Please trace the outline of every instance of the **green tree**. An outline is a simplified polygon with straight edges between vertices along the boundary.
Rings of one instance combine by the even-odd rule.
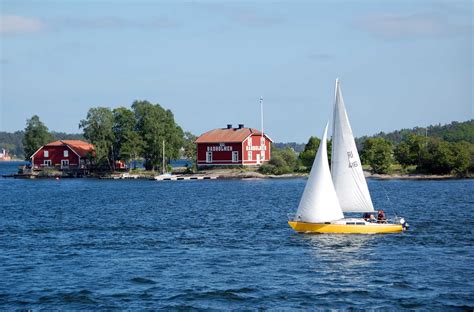
[[[153,104],[147,101],[135,101],[132,106],[137,123],[137,129],[143,141],[142,155],[145,160],[145,169],[152,170],[161,166],[163,158],[163,141],[166,145],[166,160],[179,158],[180,149],[183,145],[183,131],[175,122],[174,117],[171,111],[163,109],[159,104]]]
[[[448,142],[435,138],[430,138],[428,141],[425,155],[424,153],[420,164],[416,170],[427,173],[442,174],[447,174],[451,173],[454,167],[455,157],[451,146]]]
[[[306,171],[310,171],[311,169],[320,144],[320,139],[316,137],[310,137],[307,144],[305,146],[304,151],[300,153],[298,157],[302,164],[306,169]],[[328,162],[331,163],[332,151],[332,140],[328,140],[327,145]]]
[[[470,169],[474,167],[474,145],[464,141],[456,142],[450,144],[454,155],[453,164],[453,169],[455,173],[461,176],[467,176]]]
[[[299,165],[298,157],[297,156],[295,152],[292,148],[284,148],[284,149],[277,151],[283,159],[291,172],[292,172],[298,169]]]
[[[195,142],[195,140],[198,138],[190,132],[185,132],[184,134],[183,149],[183,157],[185,158],[192,163],[193,170],[196,166],[197,148]]]
[[[308,141],[304,148],[304,151],[299,154],[299,158],[303,166],[304,166],[309,170],[310,170],[314,161],[320,143],[320,139],[316,137],[311,136]]]
[[[427,139],[424,137],[411,134],[407,134],[399,144],[395,147],[394,152],[394,156],[396,161],[404,168],[405,168],[411,165],[415,165],[420,166],[423,160],[426,156],[427,148],[426,150],[427,143]]]
[[[42,123],[37,115],[33,115],[30,119],[27,120],[26,125],[24,136],[22,141],[24,149],[25,156],[25,160],[29,160],[32,155],[42,146],[50,142],[51,142],[52,138],[49,132],[47,127]]]
[[[362,151],[361,156],[365,163],[369,164],[373,173],[378,173],[385,174],[390,172],[392,161],[392,144],[388,141],[382,138],[368,138],[364,143],[364,147]]]
[[[113,130],[115,142],[114,143],[114,158],[129,162],[138,158],[141,153],[143,142],[136,128],[136,123],[135,114],[130,110],[124,107],[120,107],[113,110],[114,123]]]
[[[114,116],[110,108],[100,107],[89,109],[86,119],[80,121],[79,127],[83,129],[84,137],[94,145],[95,149],[95,160],[98,166],[101,167],[107,166],[110,170],[114,170],[115,166],[114,148],[115,136],[113,131],[114,121]]]
[[[410,147],[408,143],[404,141],[403,141],[397,145],[394,149],[394,157],[397,162],[401,165],[403,169],[406,169],[407,167],[416,163],[414,160],[410,151]]]

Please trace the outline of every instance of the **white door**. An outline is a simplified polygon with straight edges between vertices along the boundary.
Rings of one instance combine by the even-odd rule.
[[[238,153],[237,151],[233,151],[232,154],[232,162],[238,162]]]
[[[69,160],[61,160],[61,168],[68,168],[69,166]]]
[[[206,155],[206,162],[208,163],[212,163],[213,159],[212,161],[212,152],[207,152]]]
[[[256,161],[258,166],[259,164],[260,166],[261,161],[260,158],[260,154],[257,154]]]

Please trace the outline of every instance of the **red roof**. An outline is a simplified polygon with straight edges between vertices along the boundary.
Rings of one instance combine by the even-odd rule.
[[[75,152],[81,157],[83,158],[87,157],[87,153],[91,153],[94,151],[94,147],[92,144],[79,140],[59,140],[46,144],[45,147],[52,146],[67,146],[73,150]]]
[[[232,143],[238,142],[242,142],[248,137],[253,134],[260,135],[261,133],[260,131],[252,128],[219,128],[220,129],[215,129],[207,132],[203,134],[196,139],[195,143],[217,143],[234,142]],[[265,133],[265,137],[270,140],[267,135]]]

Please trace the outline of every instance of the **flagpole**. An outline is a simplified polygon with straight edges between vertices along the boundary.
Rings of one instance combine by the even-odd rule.
[[[261,115],[261,128],[262,136],[264,132],[263,123],[264,118],[263,115],[263,97],[260,97],[259,103],[260,101]]]
[[[263,106],[263,97],[260,97],[260,101],[261,115],[261,138],[260,143],[261,149],[260,153],[262,156],[262,150],[263,152],[263,156],[265,155],[264,146],[264,128],[263,121],[264,123]],[[264,157],[263,158],[264,160]]]

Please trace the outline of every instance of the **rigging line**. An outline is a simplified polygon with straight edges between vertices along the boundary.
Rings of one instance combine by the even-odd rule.
[[[393,211],[395,215],[395,217],[398,217],[398,214],[394,206],[391,201],[385,188],[382,184],[381,187],[382,185],[382,190],[383,190],[387,199],[387,201],[389,204],[389,206]]]

